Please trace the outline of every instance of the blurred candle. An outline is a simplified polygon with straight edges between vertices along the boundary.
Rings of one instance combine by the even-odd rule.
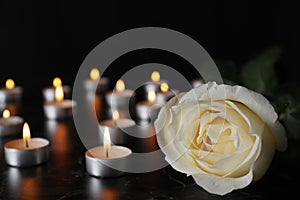
[[[122,108],[128,105],[129,107],[131,98],[135,98],[135,94],[133,90],[126,89],[125,84],[123,80],[118,80],[115,87],[116,88],[116,92],[112,91],[108,91],[105,96],[106,102],[110,107]]]
[[[163,105],[163,104],[156,103],[156,95],[155,91],[151,90],[148,93],[148,101],[142,101],[137,103],[136,108],[136,117],[141,120],[154,120],[156,119],[159,112]]]
[[[101,77],[100,71],[96,68],[92,68],[90,71],[89,75],[89,79],[85,80],[84,83],[85,88],[87,92],[96,92],[101,93],[108,89],[109,79],[106,77]]]
[[[2,114],[2,118],[0,118],[0,137],[5,136],[10,136],[21,132],[22,128],[23,118],[18,116],[9,116],[11,115],[9,110],[7,109],[5,109]]]
[[[55,101],[55,89],[60,86],[64,87],[63,88],[64,95],[66,98],[70,98],[71,96],[71,87],[66,85],[64,85],[63,86],[62,81],[59,77],[55,77],[52,82],[52,86],[45,87],[42,91],[44,99],[47,102],[51,102]]]
[[[120,119],[119,116],[119,112],[115,110],[112,115],[112,119],[104,120],[100,121],[99,126],[99,128],[100,132],[104,132],[105,129],[108,129],[110,133],[111,141],[115,144],[128,144],[130,140],[130,137],[126,132],[130,130],[130,128],[134,126],[136,124],[135,121],[132,120],[128,118],[124,118]],[[103,135],[100,134],[100,139],[102,142],[103,138]]]
[[[44,105],[44,110],[45,116],[49,119],[62,119],[71,118],[72,116],[72,108],[76,106],[76,102],[72,100],[64,99],[64,94],[63,87],[61,86],[57,86],[55,89],[55,100],[57,101],[51,102],[45,102]]]
[[[166,82],[162,82],[164,83],[161,83],[160,87],[160,91],[158,92],[156,96],[157,96],[156,101],[157,103],[164,104],[173,97],[177,94],[178,94],[179,91],[177,90],[170,90],[168,84]]]
[[[5,87],[0,88],[0,103],[3,103],[13,101],[17,101],[21,100],[23,91],[22,87],[18,86],[15,86],[15,83],[13,79],[7,79],[5,83]]]

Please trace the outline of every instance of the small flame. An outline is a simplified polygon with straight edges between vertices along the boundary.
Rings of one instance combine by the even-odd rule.
[[[6,108],[3,112],[3,118],[6,119],[10,117],[10,111],[7,109]]]
[[[23,139],[24,141],[28,141],[31,137],[30,131],[28,123],[25,122],[23,126]]]
[[[169,89],[169,87],[167,83],[162,83],[160,86],[160,90],[164,93],[166,93]]]
[[[13,80],[11,79],[7,79],[6,83],[5,84],[6,88],[9,89],[13,89],[15,86],[15,84]]]
[[[154,82],[158,82],[160,79],[160,73],[157,71],[153,71],[151,75],[151,80]]]
[[[113,111],[112,115],[112,119],[115,121],[119,119],[119,112],[117,111]]]
[[[104,130],[104,132],[103,145],[106,152],[110,149],[111,145],[110,133],[109,132],[108,127],[105,127]]]
[[[57,102],[63,101],[64,99],[64,93],[63,88],[60,84],[60,86],[57,86],[55,89],[55,98]]]
[[[90,79],[95,80],[99,79],[100,75],[100,73],[98,69],[97,68],[93,68],[90,72]]]
[[[148,100],[152,105],[156,100],[156,95],[155,91],[151,90],[148,92]]]
[[[55,87],[55,88],[59,86],[62,86],[62,82],[60,78],[57,77],[53,79],[53,87]]]
[[[125,85],[124,81],[120,79],[121,80],[118,80],[116,84],[116,88],[117,92],[123,92],[125,89]]]

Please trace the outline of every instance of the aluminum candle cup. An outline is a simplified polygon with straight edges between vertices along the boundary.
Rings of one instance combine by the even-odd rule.
[[[43,94],[44,100],[47,102],[51,102],[55,101],[55,88],[53,86],[49,86],[49,87],[44,88],[42,92]],[[64,96],[66,98],[71,98],[72,90],[71,92],[71,87],[66,85],[63,86]]]
[[[179,91],[178,90],[174,90],[170,91],[170,90],[166,92],[158,92],[156,95],[156,103],[160,104],[164,104],[177,94],[178,94]]]
[[[201,78],[197,78],[192,80],[191,79],[191,84],[193,88],[197,87],[203,84],[204,82],[205,81]]]
[[[121,107],[129,106],[131,98],[132,99],[134,99],[135,94],[133,90],[129,90],[127,89],[121,92],[114,91],[116,92],[111,91],[107,92],[105,96],[106,102],[110,107],[123,108]]]
[[[88,93],[92,93],[96,91],[97,93],[101,93],[107,90],[109,83],[109,78],[105,77],[100,77],[102,78],[97,80],[89,79],[88,79],[84,81],[84,86],[86,90]]]
[[[22,132],[22,126],[24,121],[23,118],[22,118],[18,116],[12,116],[8,118],[1,118],[0,121],[0,137],[2,137],[14,135]]]
[[[4,88],[0,88],[0,103],[15,101],[20,101],[22,97],[23,91],[22,87],[18,86],[15,87],[11,89]]]
[[[117,166],[120,168],[126,168],[126,165],[127,167],[129,161],[128,157],[132,154],[132,151],[128,148],[120,146],[111,146],[109,150],[109,157],[106,157],[106,152],[103,146],[100,146],[89,149],[85,154],[86,169],[89,175],[96,177],[107,178],[122,176],[123,175],[127,173],[120,171],[109,166]]]
[[[23,140],[24,139],[11,140],[13,141],[7,142],[4,146],[4,154],[6,162],[8,165],[16,167],[28,167],[41,164],[46,162],[49,158],[49,141],[45,139],[41,138],[33,138],[28,141],[29,146],[27,148],[26,146]]]
[[[129,119],[120,119],[116,120],[104,120],[99,123],[100,139],[100,141],[103,141],[104,134],[104,129],[107,127],[109,131],[110,135],[111,142],[114,144],[128,144],[130,140],[130,136],[126,133],[126,130],[128,130],[132,127],[136,125],[136,124],[133,120]]]
[[[62,100],[64,101],[54,102],[45,102],[44,105],[44,111],[46,118],[51,119],[49,120],[64,119],[71,118],[72,116],[72,108],[76,106],[76,102],[71,100]]]
[[[157,117],[161,108],[163,107],[163,104],[152,104],[146,101],[141,101],[143,102],[138,102],[136,106],[136,113],[135,113],[137,118],[141,120],[149,120],[154,121]]]

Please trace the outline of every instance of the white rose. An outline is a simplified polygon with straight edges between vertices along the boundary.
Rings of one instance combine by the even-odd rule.
[[[206,190],[211,193],[222,195],[229,193],[233,190],[242,188],[259,179],[265,174],[273,158],[275,150],[284,151],[287,146],[287,140],[283,126],[279,123],[277,114],[272,106],[266,98],[257,93],[240,86],[219,85],[214,82],[209,82],[191,90],[186,93],[182,93],[171,99],[161,110],[155,124],[158,144],[166,156],[166,159],[174,169],[192,176],[197,184]]]

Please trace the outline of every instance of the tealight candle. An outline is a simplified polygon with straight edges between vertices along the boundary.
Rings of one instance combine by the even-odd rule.
[[[5,84],[5,88],[0,88],[0,102],[4,102],[17,101],[21,100],[23,91],[22,87],[18,86],[15,86],[15,81],[14,83],[13,79],[7,79]]]
[[[89,175],[96,177],[106,178],[113,177],[117,177],[125,174],[125,172],[113,168],[110,166],[126,167],[128,163],[128,157],[133,153],[130,149],[122,146],[112,145],[111,144],[109,129],[105,127],[104,131],[103,146],[98,146],[90,149],[86,151],[85,155],[86,169]]]
[[[197,87],[203,84],[204,82],[205,81],[201,78],[194,78],[196,79],[192,79],[190,82],[193,88]]]
[[[63,87],[61,86],[57,86],[55,89],[55,97],[56,101],[52,102],[45,102],[44,105],[44,112],[47,118],[50,119],[62,119],[71,118],[72,116],[72,108],[76,106],[76,102],[72,100],[64,100],[64,96]]]
[[[10,136],[21,132],[23,121],[24,121],[23,118],[22,118],[18,116],[10,116],[10,111],[7,109],[6,108],[3,112],[2,117],[0,120],[0,137],[5,136]]]
[[[16,167],[27,167],[41,164],[46,162],[49,158],[49,141],[45,139],[41,138],[31,138],[30,134],[30,130],[28,124],[24,122],[23,131],[23,139],[18,139],[7,142],[4,146],[4,154],[6,162],[8,165]]]
[[[173,97],[177,94],[178,94],[179,91],[177,90],[170,90],[168,84],[165,82],[163,82],[160,86],[160,90],[156,95],[156,103],[163,104],[164,104]]]
[[[155,103],[156,101],[156,94],[154,90],[148,92],[148,101],[142,101],[137,103],[136,108],[136,117],[141,120],[153,120],[157,118],[159,112],[163,105],[164,104]]]
[[[111,141],[115,144],[128,144],[130,140],[130,136],[129,135],[125,133],[127,128],[127,130],[132,127],[136,124],[135,121],[131,120],[132,119],[124,118],[120,119],[119,117],[119,113],[118,111],[114,111],[112,115],[112,119],[110,120],[106,120],[100,121],[99,125],[99,129],[101,133],[102,132],[107,128],[108,129],[110,133]],[[103,136],[104,135],[100,134],[100,140],[103,141]]]
[[[86,80],[85,79],[84,85],[88,93],[97,91],[95,92],[101,93],[105,91],[108,88],[109,80],[107,77],[101,77],[100,79],[100,71],[96,68],[92,68],[90,72],[90,78]]]
[[[105,96],[106,100],[106,103],[109,105],[107,106],[121,108],[127,106],[129,106],[130,100],[132,97],[133,99],[135,94],[133,90],[125,89],[125,84],[123,80],[118,80],[116,84],[116,92],[110,91],[107,92]]]
[[[42,91],[44,99],[47,102],[51,102],[55,101],[55,88],[59,86],[61,86],[63,87],[64,95],[66,98],[70,98],[71,96],[71,87],[67,85],[62,85],[62,82],[60,78],[59,77],[55,77],[52,82],[52,86],[49,86],[43,89]]]
[[[151,77],[151,81],[146,82],[144,86],[143,87],[145,88],[145,92],[148,93],[149,91],[153,91],[158,92],[159,90],[160,85],[162,82],[162,80],[160,78],[160,73],[157,71],[153,71],[151,74],[150,79]]]

